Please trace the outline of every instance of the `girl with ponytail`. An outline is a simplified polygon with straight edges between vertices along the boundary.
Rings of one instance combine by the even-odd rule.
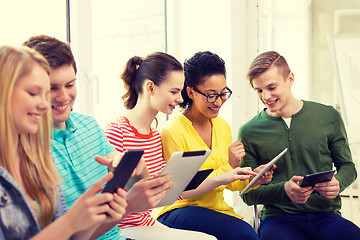
[[[107,126],[105,132],[111,144],[113,144],[118,151],[123,152],[127,150],[144,150],[143,157],[148,170],[151,177],[155,178],[159,174],[166,164],[162,154],[162,145],[160,135],[156,128],[152,128],[152,123],[159,112],[167,114],[171,114],[177,105],[182,102],[181,91],[184,84],[184,75],[183,68],[180,62],[170,55],[162,52],[154,52],[143,58],[137,56],[130,58],[126,64],[123,72],[121,78],[127,91],[123,97],[125,107],[130,110],[126,116],[121,116]],[[198,232],[187,231],[174,229],[169,228],[161,224],[151,217],[151,210],[139,213],[133,213],[122,221],[118,226],[124,229],[121,231],[124,236],[138,240],[165,239],[216,239],[211,236]],[[158,197],[163,198],[164,194],[160,193]],[[158,188],[153,190],[161,192]]]

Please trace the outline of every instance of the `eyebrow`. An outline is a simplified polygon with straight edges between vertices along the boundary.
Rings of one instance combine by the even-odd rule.
[[[64,84],[66,85],[73,82],[77,80],[75,77],[74,79],[73,79],[66,83]],[[58,83],[50,83],[51,87],[52,86],[60,85]]]
[[[30,85],[29,88],[33,88],[38,91],[41,91],[45,89],[41,86],[36,84],[32,84],[34,85]],[[46,91],[46,93],[50,93],[50,89]]]
[[[204,90],[204,92],[209,92],[207,91],[216,92],[216,90],[212,89],[206,89],[208,90]],[[226,86],[221,90],[220,91],[220,92],[224,90],[226,90],[227,86]]]
[[[171,88],[171,90],[176,90],[181,91],[181,89],[179,88]]]
[[[278,84],[274,83],[270,83],[270,84],[265,86],[264,88],[272,87],[273,86]],[[258,90],[262,88],[258,88],[254,87],[255,90]]]

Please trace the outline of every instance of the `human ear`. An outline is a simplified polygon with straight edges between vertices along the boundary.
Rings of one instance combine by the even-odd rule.
[[[289,83],[291,87],[294,83],[294,74],[291,72],[290,72],[287,78],[287,79],[289,82]]]
[[[150,80],[147,80],[145,84],[145,88],[146,92],[150,94],[151,95],[153,95],[155,83]]]
[[[189,97],[189,98],[193,100],[194,94],[193,93],[193,89],[191,87],[187,87],[186,90]]]

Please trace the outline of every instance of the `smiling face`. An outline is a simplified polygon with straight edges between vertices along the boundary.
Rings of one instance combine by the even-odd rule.
[[[189,88],[188,89],[188,95],[192,98],[193,102],[190,111],[193,113],[202,115],[208,118],[214,118],[218,116],[221,106],[226,102],[219,97],[215,102],[211,103],[207,102],[207,97]],[[227,89],[226,80],[225,76],[222,74],[218,74],[205,77],[204,78],[201,84],[197,85],[196,88],[199,91],[207,95],[210,94],[218,94],[225,93]]]
[[[34,63],[30,72],[30,73],[22,77],[16,82],[11,99],[11,108],[16,134],[35,134],[38,130],[40,121],[42,116],[49,107],[49,103],[50,85],[49,76],[45,69],[38,64]]]
[[[285,109],[290,106],[288,105],[294,97],[291,92],[291,87],[294,82],[294,75],[290,72],[286,79],[284,79],[283,75],[279,72],[277,67],[273,66],[263,73],[257,77],[252,80],[252,86],[257,92],[259,98],[262,102],[267,108],[267,113],[274,116],[282,116],[286,112]]]
[[[181,96],[181,91],[183,87],[184,83],[184,75],[183,71],[171,71],[167,76],[165,81],[159,86],[154,86],[154,93],[151,99],[152,105],[154,108],[156,110],[166,114],[171,114],[175,108],[175,106],[184,101]]]
[[[75,86],[76,76],[75,71],[72,65],[65,65],[61,67],[51,71],[50,77],[51,89],[51,105],[52,109],[53,125],[55,129],[65,129],[66,127],[65,122],[69,119],[71,110],[74,104],[77,95],[76,84]]]

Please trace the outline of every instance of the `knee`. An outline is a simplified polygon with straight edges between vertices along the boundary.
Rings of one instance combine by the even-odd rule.
[[[227,235],[225,239],[244,240],[258,240],[260,239],[258,235],[252,227],[248,224],[244,222],[244,223],[237,226],[236,227],[228,228],[225,234]],[[246,225],[243,224],[245,223]]]
[[[252,231],[248,231],[244,233],[243,232],[240,238],[237,239],[246,240],[250,240],[248,239],[255,240],[260,240],[260,239],[256,232],[252,229]]]

